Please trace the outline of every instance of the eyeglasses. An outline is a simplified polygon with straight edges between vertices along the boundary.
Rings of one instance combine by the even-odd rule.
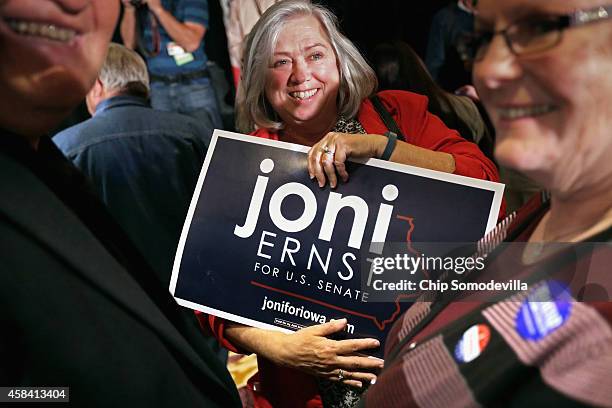
[[[483,59],[494,36],[502,35],[508,47],[514,55],[520,56],[534,54],[551,49],[560,43],[563,31],[568,28],[612,18],[612,5],[583,10],[579,10],[567,15],[531,17],[514,23],[502,30],[496,31],[477,31],[461,38],[458,49],[467,61],[479,61]]]

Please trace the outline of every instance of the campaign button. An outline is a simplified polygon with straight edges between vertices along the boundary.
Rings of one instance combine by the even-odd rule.
[[[468,363],[479,357],[487,346],[489,342],[491,334],[489,327],[483,323],[471,326],[468,330],[465,331],[455,348],[455,358],[461,363]]]
[[[543,283],[532,289],[526,299],[522,304],[516,317],[516,330],[523,339],[531,341],[539,341],[558,329],[567,321],[571,314],[571,310],[572,306],[571,297],[565,288],[561,283],[553,281],[549,281]]]

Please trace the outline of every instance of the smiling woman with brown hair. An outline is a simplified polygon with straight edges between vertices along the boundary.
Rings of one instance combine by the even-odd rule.
[[[67,402],[78,407],[239,407],[239,398],[228,372],[212,352],[199,332],[192,312],[179,307],[143,257],[127,237],[94,192],[86,177],[66,159],[47,135],[81,102],[96,80],[119,14],[119,2],[114,0],[0,0],[0,195],[0,384],[12,387],[14,401],[10,401],[9,387],[2,391],[1,402],[28,402],[26,396],[38,405],[48,402]]]

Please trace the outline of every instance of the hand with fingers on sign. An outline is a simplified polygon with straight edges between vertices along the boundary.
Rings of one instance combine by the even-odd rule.
[[[278,365],[302,371],[308,374],[334,381],[341,381],[348,385],[359,388],[376,380],[376,373],[383,368],[383,360],[364,356],[360,352],[381,346],[377,339],[361,339],[333,340],[326,337],[343,330],[347,324],[347,319],[340,319],[302,329],[290,334],[243,326],[231,326],[226,329],[226,335],[231,341],[273,362]]]
[[[346,161],[350,158],[365,158],[380,157],[387,143],[387,137],[382,135],[366,134],[352,134],[333,132],[328,132],[320,141],[313,145],[308,154],[308,171],[311,178],[316,178],[320,187],[325,186],[327,179],[331,187],[334,188],[338,185],[338,177],[343,182],[347,182],[349,177],[346,167]]]

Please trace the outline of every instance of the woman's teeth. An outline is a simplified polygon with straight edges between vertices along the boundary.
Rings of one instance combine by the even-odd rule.
[[[74,38],[77,34],[74,30],[63,28],[50,24],[23,21],[19,20],[9,20],[8,24],[17,34],[41,37],[55,41],[64,42],[68,42]]]
[[[314,89],[306,91],[291,92],[289,93],[291,97],[298,99],[306,99],[311,97],[317,93],[318,89]]]
[[[535,116],[543,115],[552,111],[556,109],[553,105],[537,105],[539,106],[524,107],[502,108],[498,109],[501,119],[516,119],[524,117]]]

